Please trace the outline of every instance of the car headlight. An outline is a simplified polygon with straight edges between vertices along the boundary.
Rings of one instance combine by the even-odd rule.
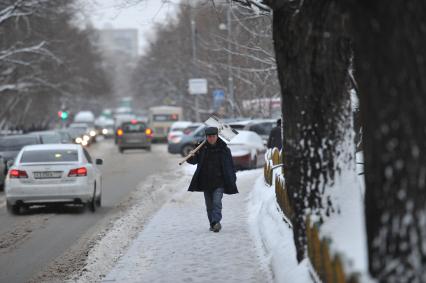
[[[91,139],[90,138],[88,135],[84,135],[83,137],[83,141],[87,141],[86,142]]]
[[[89,143],[85,140],[83,140],[81,144],[84,146],[87,146],[88,144]]]
[[[75,140],[75,142],[79,144],[82,143],[83,139],[81,137],[77,137]]]
[[[102,132],[103,136],[104,135],[108,134],[108,129],[103,129]]]
[[[92,129],[89,133],[90,136],[92,137],[96,136],[96,132],[93,130]]]

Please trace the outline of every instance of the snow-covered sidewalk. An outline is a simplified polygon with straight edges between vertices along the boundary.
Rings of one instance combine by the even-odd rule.
[[[130,247],[102,282],[273,282],[273,276],[270,267],[270,262],[266,260],[249,226],[249,195],[255,187],[256,180],[262,175],[261,170],[238,172],[238,187],[241,194],[233,195],[224,195],[222,229],[218,234],[210,231],[205,209],[203,194],[186,192],[186,188],[182,188],[181,192],[173,196],[172,200],[162,207],[139,234]],[[188,168],[185,178],[190,178],[191,169]]]

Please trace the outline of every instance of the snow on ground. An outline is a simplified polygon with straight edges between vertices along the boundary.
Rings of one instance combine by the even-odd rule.
[[[257,243],[257,250],[264,255],[266,261],[272,268],[274,275],[274,282],[293,283],[308,283],[313,281],[309,275],[308,261],[304,260],[298,265],[296,257],[296,251],[293,238],[293,232],[289,226],[283,221],[283,215],[277,206],[274,187],[268,187],[264,182],[263,175],[259,170],[259,174],[248,202],[249,218],[249,225],[251,232]]]
[[[267,261],[262,256],[263,252],[257,250],[258,246],[250,233],[247,208],[250,194],[256,179],[263,174],[261,170],[238,172],[238,185],[240,194],[234,195],[225,195],[223,202],[223,218],[221,222],[223,227],[219,233],[209,232],[209,225],[205,210],[203,194],[186,192],[186,188],[193,171],[186,166],[183,171],[187,178],[187,184],[154,216],[115,267],[102,282],[272,282],[272,274]]]
[[[140,231],[149,220],[152,214],[161,207],[163,203],[171,199],[175,193],[185,187],[187,182],[186,178],[181,178],[182,174],[178,171],[167,171],[169,172],[151,176],[137,188],[130,198],[133,204],[131,208],[121,213],[119,218],[109,225],[111,226],[106,232],[99,235],[100,241],[96,243],[89,253],[86,262],[85,268],[80,272],[71,276],[68,282],[97,282],[114,267],[117,260],[122,257],[124,252],[129,246]]]
[[[292,229],[283,220],[283,215],[276,202],[274,188],[265,186],[262,169],[246,171],[237,173],[237,183],[240,193],[236,195],[224,195],[222,229],[219,233],[211,233],[205,210],[203,194],[186,192],[195,167],[187,164],[163,176],[152,176],[153,180],[144,184],[145,189],[159,191],[147,199],[143,189],[134,198],[144,200],[138,203],[125,215],[116,221],[111,229],[89,254],[87,266],[81,275],[73,280],[80,282],[165,282],[275,282],[308,283],[313,281],[309,274],[310,264],[308,260],[297,263]],[[363,272],[366,268],[365,232],[363,227],[362,208],[362,184],[353,179],[353,173],[343,172],[334,185],[340,187],[338,196],[341,212],[328,219],[321,229],[322,235],[332,237],[332,248],[347,255],[346,260],[352,262],[352,270]],[[160,202],[166,203],[150,219],[143,219],[147,212]]]

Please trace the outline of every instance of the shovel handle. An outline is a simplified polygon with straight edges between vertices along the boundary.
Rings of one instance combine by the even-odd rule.
[[[184,163],[194,154],[206,143],[206,140],[203,141],[203,142],[194,149],[180,162],[179,161],[179,165],[182,165]]]

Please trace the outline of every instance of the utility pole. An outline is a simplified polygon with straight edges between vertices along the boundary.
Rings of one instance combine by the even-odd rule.
[[[198,76],[198,70],[196,60],[197,56],[196,51],[196,25],[193,8],[190,4],[190,1],[188,1],[190,12],[191,35],[192,41],[192,61],[193,69],[192,74],[193,72],[193,78],[199,77]],[[199,109],[199,94],[195,94],[195,106],[196,122],[200,122],[201,121]]]
[[[232,25],[231,21],[232,11],[231,3],[228,3],[227,16],[227,44],[228,54],[227,58],[228,72],[228,89],[229,99],[231,106],[231,117],[235,117],[235,105],[234,92],[234,88],[232,70],[232,45],[231,41]]]

